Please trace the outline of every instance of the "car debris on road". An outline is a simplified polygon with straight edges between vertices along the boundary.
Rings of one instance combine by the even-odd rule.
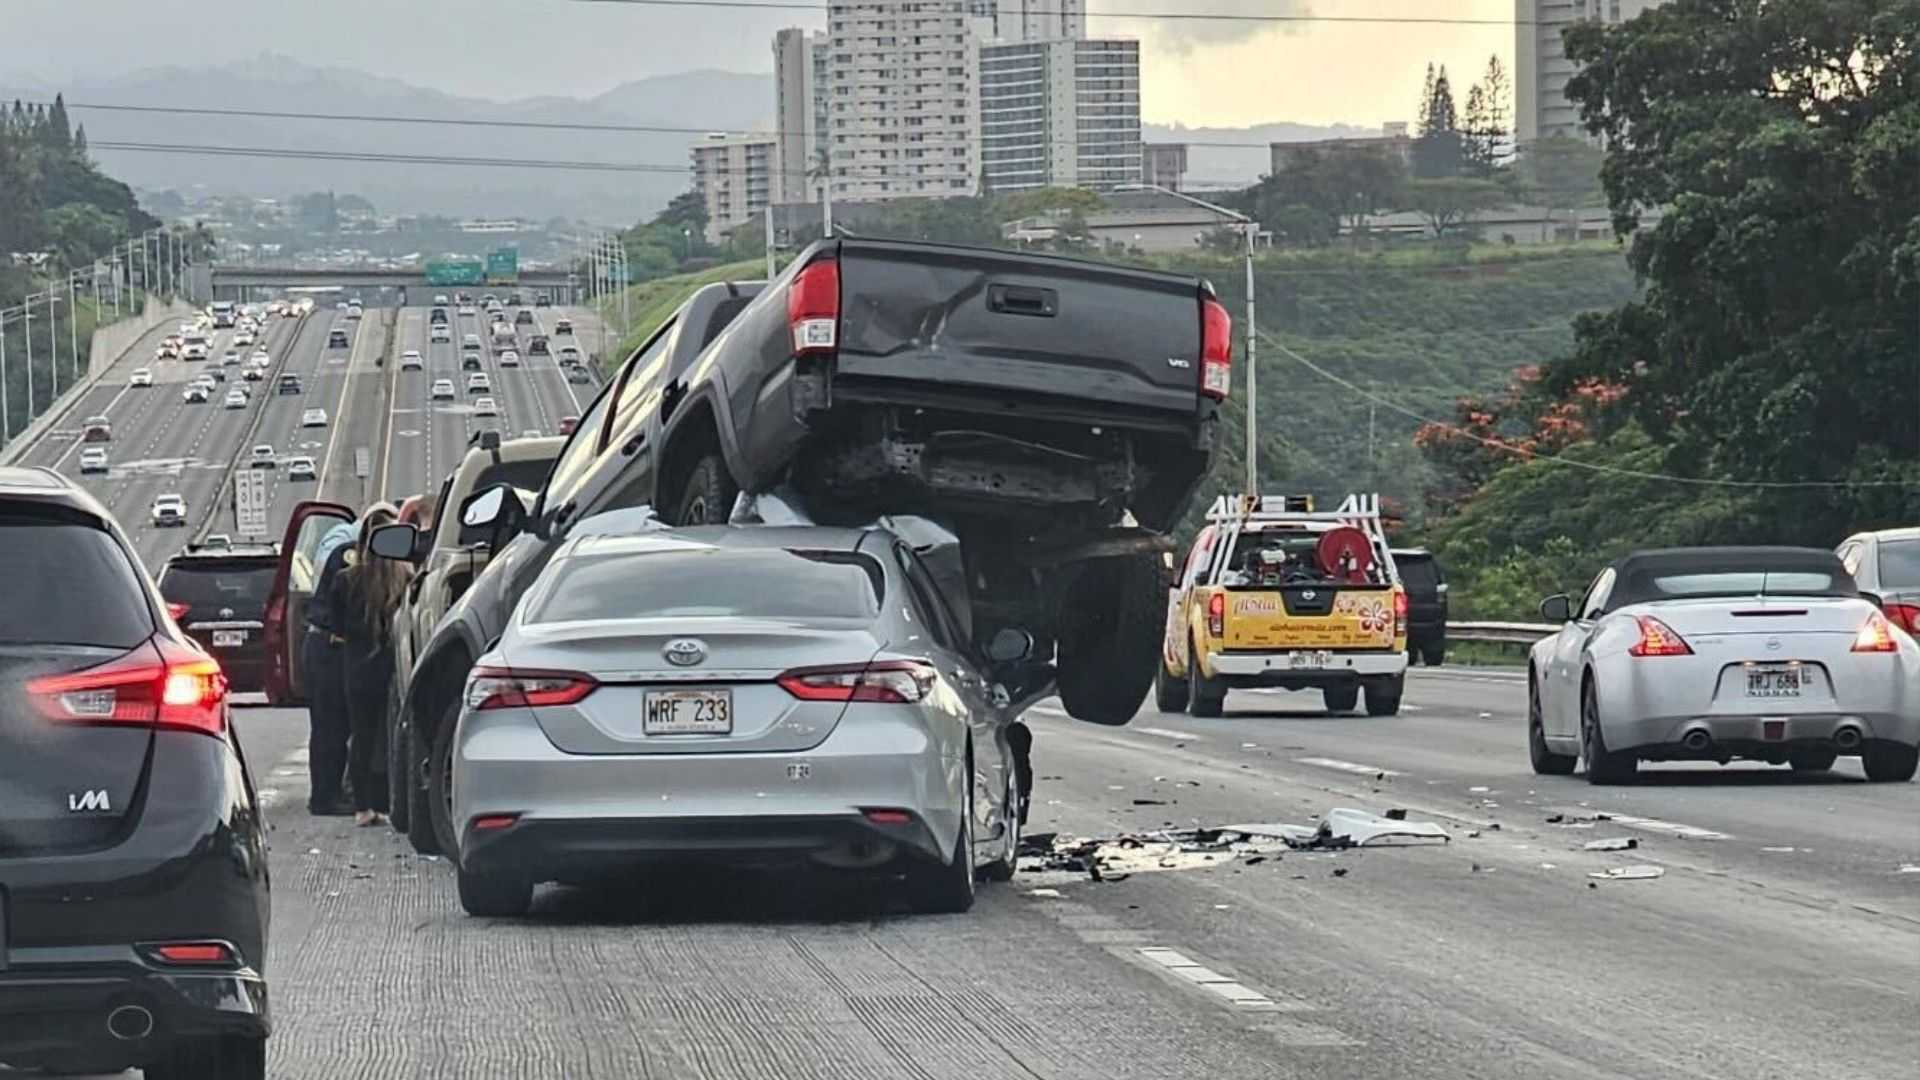
[[[1602,871],[1593,871],[1588,874],[1589,878],[1601,880],[1645,880],[1656,879],[1664,876],[1664,869],[1658,866],[1642,865],[1611,867]]]
[[[1038,833],[1023,838],[1018,865],[1022,873],[1057,872],[1083,874],[1095,881],[1121,881],[1135,872],[1187,869],[1234,864],[1249,866],[1280,859],[1286,851],[1334,852],[1363,847],[1399,846],[1391,843],[1450,842],[1451,836],[1440,826],[1430,822],[1407,820],[1404,809],[1390,809],[1381,814],[1350,808],[1335,808],[1314,826],[1285,823],[1246,824],[1148,831],[1105,838],[1084,838]]]

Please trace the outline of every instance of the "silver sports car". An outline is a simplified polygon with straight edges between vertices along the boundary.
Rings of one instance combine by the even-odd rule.
[[[1006,732],[1014,710],[990,674],[994,664],[1022,662],[1034,644],[1020,631],[1003,632],[984,656],[975,655],[914,551],[885,529],[713,526],[571,539],[562,544],[517,608],[502,638],[471,672],[454,741],[451,818],[459,824],[459,892],[465,910],[476,915],[521,915],[537,882],[587,880],[599,872],[680,857],[708,857],[743,864],[808,862],[843,869],[901,868],[916,908],[959,912],[972,905],[975,875],[1003,881],[1012,874],[1019,836],[1019,787]]]
[[[1808,771],[1826,770],[1841,755],[1859,755],[1868,780],[1909,781],[1920,762],[1920,645],[1882,613],[1877,596],[1863,595],[1834,553],[1814,549],[1747,547],[1656,550],[1627,555],[1601,572],[1578,603],[1562,594],[1541,605],[1542,616],[1565,627],[1532,646],[1529,669],[1529,751],[1536,773],[1571,774],[1582,757],[1590,783],[1630,782],[1640,761],[1756,759]]]

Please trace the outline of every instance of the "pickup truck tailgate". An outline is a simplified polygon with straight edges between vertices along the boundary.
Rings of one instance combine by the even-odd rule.
[[[1392,648],[1394,641],[1393,597],[1390,587],[1364,587],[1315,585],[1274,589],[1227,589],[1224,644],[1228,650],[1315,648]]]
[[[840,248],[841,316],[838,384],[880,384],[898,380],[941,384],[944,388],[1026,399],[1056,394],[1191,418],[1199,407],[1202,335],[1201,292],[1192,278],[1056,257],[934,245],[847,239]]]

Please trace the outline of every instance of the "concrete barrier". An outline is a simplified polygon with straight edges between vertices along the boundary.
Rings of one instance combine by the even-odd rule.
[[[67,389],[13,438],[0,453],[0,464],[14,464],[45,435],[64,420],[81,398],[150,331],[159,326],[191,317],[195,309],[182,301],[166,301],[150,295],[141,313],[98,328],[93,334],[87,375]]]

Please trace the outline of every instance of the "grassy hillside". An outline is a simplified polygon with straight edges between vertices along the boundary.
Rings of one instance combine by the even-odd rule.
[[[730,280],[761,280],[764,276],[765,260],[748,260],[713,267],[703,271],[654,279],[628,288],[626,303],[631,325],[610,358],[602,358],[602,364],[609,367],[615,366],[654,333],[682,302],[704,285]],[[621,298],[615,293],[611,299],[602,303],[600,311],[611,327],[619,328],[621,315]]]

